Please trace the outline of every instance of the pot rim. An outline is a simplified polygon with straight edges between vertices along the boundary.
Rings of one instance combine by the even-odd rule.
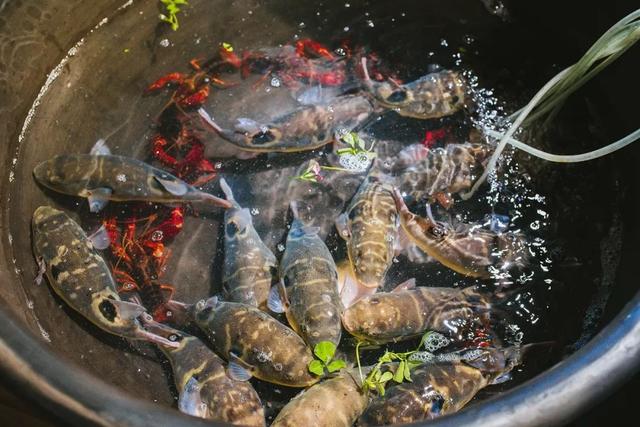
[[[610,323],[586,345],[561,362],[530,380],[499,395],[473,405],[459,412],[432,421],[412,424],[418,426],[449,427],[464,425],[469,427],[504,426],[517,427],[558,425],[568,422],[589,406],[595,404],[628,379],[640,368],[640,291]],[[191,417],[165,407],[124,394],[117,388],[59,358],[39,340],[23,330],[16,321],[0,310],[0,369],[20,394],[69,422],[77,425],[132,426],[223,426],[223,424]]]

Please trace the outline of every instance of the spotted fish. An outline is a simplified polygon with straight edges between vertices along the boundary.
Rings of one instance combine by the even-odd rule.
[[[295,397],[282,409],[271,425],[273,427],[294,427],[303,426],[326,427],[351,427],[367,406],[369,398],[351,374],[343,371],[338,376],[331,378],[313,386]]]
[[[459,361],[425,364],[411,371],[412,380],[389,388],[385,394],[374,399],[358,421],[357,426],[403,425],[414,422],[436,418],[460,410],[484,387],[504,381],[509,373],[520,361],[520,351],[515,346],[504,349],[488,348],[468,351],[473,353]]]
[[[485,144],[477,144],[465,143],[463,144],[449,144],[442,148],[427,148],[418,144],[409,146],[401,151],[395,159],[390,159],[383,163],[386,167],[385,171],[394,177],[396,185],[403,195],[407,195],[418,201],[439,201],[444,207],[449,207],[452,202],[451,195],[469,190],[484,169],[484,161],[491,152],[493,148]]]
[[[349,260],[356,279],[357,291],[348,291],[355,295],[354,299],[374,293],[378,287],[382,285],[387,271],[393,262],[394,248],[398,234],[398,214],[393,195],[393,187],[379,175],[370,174],[363,182],[344,213],[336,221],[336,226],[340,235],[346,240]]]
[[[33,251],[36,259],[54,291],[72,308],[95,325],[109,333],[132,339],[142,339],[174,348],[176,344],[158,335],[151,333],[143,328],[143,324],[158,326],[142,306],[121,300],[116,290],[116,284],[105,261],[96,251],[92,242],[80,226],[64,212],[48,206],[40,206],[34,213],[32,221]]]
[[[501,269],[525,265],[527,261],[523,235],[515,232],[498,233],[488,230],[468,225],[459,227],[455,229],[449,224],[418,216],[409,211],[400,194],[396,191],[394,195],[400,216],[402,228],[407,236],[424,252],[444,265],[461,274],[472,277],[481,278],[489,278],[491,270]]]
[[[229,371],[233,379],[248,379],[253,376],[268,382],[294,387],[306,387],[320,380],[308,371],[308,365],[313,359],[313,355],[302,339],[295,332],[264,312],[246,304],[223,302],[214,297],[206,301],[201,301],[195,305],[195,320],[212,344],[215,351],[229,361]]]
[[[444,117],[456,113],[464,108],[467,96],[465,83],[461,75],[454,71],[446,70],[426,75],[412,82],[405,84],[400,84],[391,79],[383,82],[378,82],[371,79],[368,73],[366,58],[362,58],[365,86],[379,104],[394,111],[403,116],[421,119],[430,119]]]
[[[275,270],[277,264],[276,257],[262,241],[254,227],[249,209],[241,207],[234,198],[231,189],[224,179],[220,179],[220,185],[232,207],[225,211],[225,254],[222,279],[226,301],[248,304],[262,309],[266,309],[269,292],[272,282],[272,270]]]
[[[237,425],[261,427],[265,425],[264,410],[258,395],[250,383],[245,381],[237,381],[229,377],[223,360],[214,353],[203,343],[197,338],[176,330],[167,327],[157,331],[153,327],[151,330],[178,344],[176,348],[159,346],[171,364],[174,380],[179,394],[178,407],[180,411],[193,416]]]
[[[367,342],[378,344],[406,340],[420,335],[429,330],[444,333],[458,333],[463,326],[487,316],[491,308],[489,301],[472,287],[463,289],[436,287],[419,287],[415,289],[406,289],[406,285],[400,287],[391,292],[381,292],[359,300],[345,310],[342,319],[344,328],[352,335]]]
[[[204,109],[199,110],[200,115],[204,122],[226,140],[244,150],[259,152],[293,152],[311,150],[318,148],[335,140],[343,134],[353,130],[366,121],[374,111],[374,107],[367,97],[359,95],[346,95],[332,100],[329,104],[305,106],[283,116],[276,118],[270,123],[259,123],[251,119],[239,118],[236,122],[233,130],[221,128]]]
[[[59,155],[41,163],[34,169],[34,176],[39,183],[50,189],[63,194],[88,198],[91,212],[98,212],[110,201],[138,201],[164,203],[182,203],[203,202],[226,208],[231,206],[229,202],[199,190],[170,174],[138,160],[128,157],[111,155],[107,147],[99,141],[89,154],[69,154]]]
[[[290,228],[286,242],[286,248],[281,261],[280,268],[281,286],[274,287],[270,301],[270,308],[277,312],[285,311],[290,325],[295,329],[312,348],[321,341],[329,341],[338,346],[341,336],[341,321],[342,307],[337,286],[337,270],[332,256],[324,242],[318,235],[318,229],[304,224],[298,217],[297,204],[291,203],[295,218]]]

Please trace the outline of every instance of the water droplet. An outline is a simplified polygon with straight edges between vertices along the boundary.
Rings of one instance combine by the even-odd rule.
[[[116,176],[116,180],[119,182],[126,182],[127,179],[125,174],[123,173],[121,173]]]
[[[349,8],[351,6],[350,3],[345,3],[344,6],[345,8]]]
[[[373,21],[371,20],[367,20],[366,23],[368,27],[373,28],[375,26]]]
[[[463,36],[463,40],[465,44],[470,45],[475,42],[475,38],[471,35],[467,35],[469,34]]]
[[[252,208],[250,211],[251,215],[255,216],[259,214],[260,213],[259,209],[255,208]]]
[[[298,26],[300,29],[304,29],[306,26],[307,25],[303,22],[300,22],[298,25]]]
[[[151,238],[152,241],[157,242],[162,240],[164,236],[163,237],[163,233],[161,230],[157,230],[152,233]]]
[[[271,86],[276,88],[281,86],[281,82],[279,78],[274,76],[271,80],[270,83]]]
[[[283,252],[285,250],[285,246],[281,243],[280,242],[277,246],[277,250],[280,252]]]
[[[169,47],[170,43],[168,39],[166,38],[164,39],[163,39],[159,42],[160,46],[165,47]]]
[[[446,39],[445,40],[444,38],[440,40],[440,45],[444,47],[448,47],[448,43]]]
[[[530,228],[533,230],[537,230],[540,229],[540,223],[537,219],[530,224]]]
[[[342,29],[346,32],[348,32],[350,28],[347,26],[346,26]]]
[[[334,53],[339,56],[346,56],[346,52],[344,48],[338,48],[336,49],[335,49]]]

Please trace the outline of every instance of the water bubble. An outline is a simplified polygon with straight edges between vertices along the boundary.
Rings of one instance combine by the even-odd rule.
[[[533,230],[537,230],[540,229],[540,222],[539,220],[535,220],[530,224],[530,228]]]
[[[285,248],[284,244],[280,243],[277,246],[277,250],[280,252],[282,252],[286,249]]]
[[[448,41],[444,38],[440,40],[440,45],[444,47],[448,47]]]
[[[375,26],[373,21],[371,20],[367,20],[366,23],[368,27],[373,28]]]
[[[119,173],[121,174],[117,174],[116,179],[119,182],[126,182],[127,179],[125,174],[123,173]]]
[[[470,45],[475,42],[475,38],[471,35],[467,35],[469,34],[463,36],[463,40],[465,44]]]
[[[259,214],[260,213],[259,209],[255,208],[252,208],[250,211],[251,215],[255,216]]]
[[[279,78],[275,76],[271,78],[270,85],[277,88],[281,86],[281,82]]]
[[[347,26],[346,26],[342,29],[346,32],[348,32],[350,28]]]
[[[161,241],[162,240],[164,236],[162,231],[160,230],[156,230],[152,233],[151,238],[151,240],[155,242]]]
[[[165,47],[169,47],[170,43],[168,39],[166,38],[164,39],[163,39],[159,42],[160,46]]]
[[[345,49],[340,47],[334,50],[334,53],[339,56],[346,56],[347,53]]]
[[[345,3],[344,6],[345,8],[349,8],[351,6],[350,3]]]

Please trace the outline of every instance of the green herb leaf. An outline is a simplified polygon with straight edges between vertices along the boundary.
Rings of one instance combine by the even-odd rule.
[[[322,362],[318,360],[313,360],[309,363],[308,367],[309,371],[314,374],[318,376],[322,376],[324,373],[324,366]]]
[[[393,378],[393,374],[390,372],[388,371],[381,375],[380,380],[381,383],[385,383],[392,379]]]
[[[346,362],[338,359],[339,360],[334,360],[330,362],[327,366],[328,371],[331,373],[338,371],[346,367]]]
[[[398,367],[393,376],[393,380],[398,383],[402,383],[403,382],[404,374],[404,370],[406,365],[406,361],[401,361],[398,366]]]
[[[380,396],[384,396],[385,394],[385,389],[383,384],[377,383],[376,384],[376,388]]]
[[[334,355],[336,350],[336,346],[332,342],[328,341],[322,341],[315,345],[314,350],[314,354],[322,361],[326,364],[330,362]]]
[[[410,363],[408,362],[406,362],[404,366],[404,379],[409,382],[412,382],[412,380],[410,372]]]

